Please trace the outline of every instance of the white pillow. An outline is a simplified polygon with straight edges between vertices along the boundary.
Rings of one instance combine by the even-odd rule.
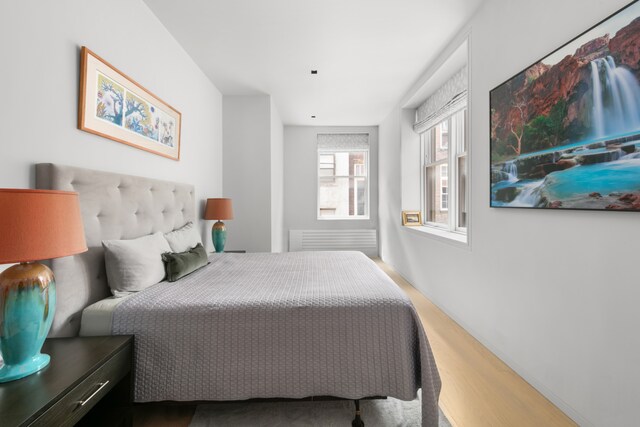
[[[161,255],[172,250],[161,232],[157,233],[130,240],[110,240],[102,242],[105,253],[106,270],[108,282],[114,296],[123,296],[133,292],[137,292],[162,281],[165,277],[165,270]]]
[[[199,244],[202,244],[201,237],[196,228],[193,222],[189,222],[182,227],[164,235],[170,246],[172,252],[178,253],[185,252],[190,250]]]

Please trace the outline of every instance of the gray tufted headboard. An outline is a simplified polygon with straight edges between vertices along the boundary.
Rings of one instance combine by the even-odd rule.
[[[74,256],[51,260],[51,266],[56,278],[57,292],[56,311],[50,336],[76,336],[79,331],[82,310],[87,306],[110,295],[106,276],[102,240],[117,239],[131,239],[159,231],[168,232],[180,227],[189,221],[196,221],[194,187],[190,185],[126,175],[52,164],[36,164],[36,187],[40,189],[52,189],[78,192],[88,249],[85,253]]]

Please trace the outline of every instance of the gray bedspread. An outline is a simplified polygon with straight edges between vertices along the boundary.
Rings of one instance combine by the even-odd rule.
[[[415,309],[406,295],[369,258],[358,252],[299,252],[279,254],[214,254],[209,265],[174,283],[162,282],[131,297],[118,306],[113,315],[113,334],[135,334],[135,383],[134,398],[136,402],[160,401],[241,400],[252,398],[300,398],[312,396],[332,396],[354,399],[370,396],[390,396],[405,400],[414,400],[418,388],[422,387],[423,426],[437,426],[440,379],[427,339]]]

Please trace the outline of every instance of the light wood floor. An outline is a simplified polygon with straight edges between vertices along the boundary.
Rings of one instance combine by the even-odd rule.
[[[414,303],[424,325],[436,360],[443,384],[440,400],[441,408],[454,427],[501,427],[532,427],[577,426],[574,422],[457,324],[381,260],[377,259],[377,263],[409,296]],[[134,427],[187,427],[193,415],[195,405],[149,405],[135,405],[134,414]]]
[[[438,308],[395,271],[378,259],[377,264],[408,294],[417,310],[427,333],[441,377],[443,385],[440,397],[440,407],[454,427],[468,427],[483,426],[528,427],[577,426],[574,422],[505,364]]]

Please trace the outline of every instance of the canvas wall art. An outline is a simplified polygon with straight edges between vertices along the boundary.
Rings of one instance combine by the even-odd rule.
[[[91,133],[179,161],[180,147],[181,114],[172,107],[102,59],[86,47],[81,48],[81,74],[78,128]]]
[[[490,92],[491,207],[503,207],[640,211],[640,1],[632,3],[494,89]]]

